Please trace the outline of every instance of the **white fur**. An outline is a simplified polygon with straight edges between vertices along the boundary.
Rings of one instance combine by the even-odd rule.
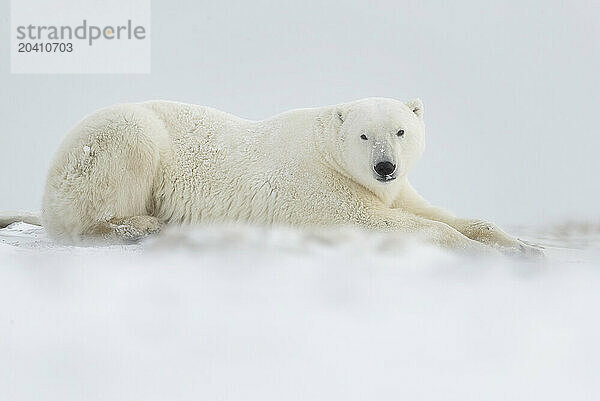
[[[410,186],[406,175],[424,150],[423,106],[419,100],[406,103],[391,99],[371,98],[349,103],[319,108],[292,110],[263,121],[250,121],[207,107],[164,101],[118,105],[103,109],[87,117],[72,130],[61,144],[49,171],[42,209],[43,224],[53,237],[73,241],[87,237],[115,235],[127,239],[135,239],[160,229],[163,224],[230,222],[319,226],[356,225],[369,229],[402,231],[424,235],[430,241],[450,247],[477,247],[478,241],[521,250],[529,248],[491,225],[456,218],[449,213],[430,207]],[[382,159],[393,161],[397,167],[394,181],[382,182],[375,179],[373,164]],[[396,136],[401,128],[405,135]]]

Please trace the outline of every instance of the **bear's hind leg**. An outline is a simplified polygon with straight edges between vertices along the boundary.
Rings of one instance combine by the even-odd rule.
[[[168,136],[160,120],[143,107],[129,105],[110,108],[90,117],[73,130],[62,144],[49,171],[42,209],[43,225],[52,238],[69,242],[92,242],[96,239],[122,239],[133,241],[159,230],[162,223],[154,217],[155,183],[160,167],[161,149],[168,149]]]

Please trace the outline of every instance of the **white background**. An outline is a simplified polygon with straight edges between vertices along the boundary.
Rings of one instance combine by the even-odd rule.
[[[423,159],[417,166],[411,179],[425,197],[460,214],[491,219],[501,223],[537,223],[565,219],[598,217],[599,189],[597,174],[600,166],[598,124],[600,89],[599,7],[596,2],[522,1],[496,3],[469,1],[441,2],[368,1],[310,2],[253,1],[232,3],[220,1],[153,1],[152,6],[152,73],[148,75],[10,75],[9,47],[9,1],[3,0],[0,10],[0,106],[0,209],[39,209],[47,167],[60,140],[81,117],[103,106],[119,102],[167,99],[210,105],[248,118],[261,119],[291,108],[325,105],[370,96],[385,96],[403,99],[421,97],[425,104],[428,146]]]

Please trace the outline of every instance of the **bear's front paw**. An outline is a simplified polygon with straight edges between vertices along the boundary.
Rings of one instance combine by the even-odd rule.
[[[512,237],[492,223],[480,220],[459,220],[457,229],[464,235],[473,240],[489,245],[499,247],[504,253],[513,254],[518,254],[530,257],[539,257],[543,256],[543,248],[520,240]]]
[[[459,232],[471,239],[484,243],[492,245],[493,244],[500,245],[504,244],[508,245],[507,241],[510,237],[507,235],[494,224],[483,220],[473,220],[461,219],[457,221],[456,227]]]
[[[524,256],[538,258],[542,258],[546,255],[544,255],[543,247],[538,245],[529,243],[519,239],[516,239],[519,245],[519,253]]]

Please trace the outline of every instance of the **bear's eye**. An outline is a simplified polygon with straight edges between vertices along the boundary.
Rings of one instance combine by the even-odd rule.
[[[404,135],[404,130],[400,129],[402,130],[400,130],[395,134],[399,137],[400,137]]]
[[[360,137],[361,139],[366,140],[368,139],[366,135],[364,134],[363,133]]]

